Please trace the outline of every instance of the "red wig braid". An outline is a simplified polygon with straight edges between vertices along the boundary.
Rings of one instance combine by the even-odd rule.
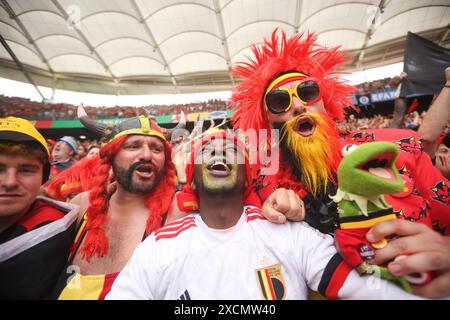
[[[101,148],[100,153],[100,162],[98,166],[96,175],[92,183],[92,187],[89,197],[89,206],[87,210],[86,238],[81,249],[84,258],[89,262],[91,258],[95,253],[98,257],[102,257],[107,254],[109,246],[109,242],[103,227],[107,220],[107,214],[109,203],[109,197],[107,191],[108,179],[114,156],[118,153],[122,145],[129,136],[126,135],[115,139]],[[147,235],[157,228],[161,226],[171,203],[171,200],[175,192],[175,170],[174,165],[171,160],[171,146],[164,140],[166,163],[164,175],[161,180],[147,196],[145,200],[145,204],[149,209],[149,215],[146,225],[146,233]]]
[[[255,45],[251,47],[254,57],[248,57],[249,61],[239,63],[232,69],[232,74],[242,78],[243,82],[233,89],[231,100],[236,106],[232,118],[234,127],[245,130],[254,128],[258,133],[260,129],[269,129],[269,125],[264,107],[263,99],[266,88],[275,77],[287,71],[297,71],[315,78],[318,82],[326,111],[331,118],[340,119],[344,118],[344,108],[352,106],[351,95],[355,90],[352,86],[347,84],[345,80],[341,78],[342,73],[333,71],[336,66],[346,61],[345,53],[339,50],[339,47],[331,48],[325,48],[317,43],[317,35],[309,32],[304,38],[304,32],[287,39],[285,33],[281,31],[281,44],[275,28],[270,39],[264,39],[264,44],[260,46]]]

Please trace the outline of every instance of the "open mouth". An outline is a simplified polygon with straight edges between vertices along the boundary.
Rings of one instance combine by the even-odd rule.
[[[394,172],[391,167],[392,165],[392,160],[394,155],[390,152],[387,152],[380,155],[375,159],[368,160],[358,167],[359,169],[368,172],[376,177],[391,181],[396,181],[396,176],[395,178]]]
[[[228,164],[226,164],[222,161],[218,160],[213,160],[215,161],[211,161],[207,166],[207,169],[211,175],[218,177],[226,177],[230,175],[232,167]]]
[[[145,164],[138,166],[135,170],[135,171],[139,177],[147,179],[152,177],[153,175],[153,168],[151,165],[147,164]]]
[[[312,135],[314,133],[316,126],[315,122],[310,117],[306,116],[301,116],[297,121],[295,125],[295,131],[299,134],[304,137],[308,137]]]

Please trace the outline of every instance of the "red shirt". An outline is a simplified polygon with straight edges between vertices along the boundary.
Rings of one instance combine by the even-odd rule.
[[[392,195],[385,195],[386,200],[391,204],[398,218],[407,220],[420,222],[432,227],[437,231],[448,236],[450,232],[450,205],[449,182],[432,163],[431,159],[423,149],[420,135],[414,131],[397,129],[375,129],[348,133],[343,135],[342,146],[350,143],[355,144],[359,144],[372,141],[388,141],[396,143],[399,148],[399,154],[395,164],[404,182],[407,191]]]
[[[393,129],[374,129],[351,132],[341,132],[341,139],[342,147],[347,144],[358,144],[375,141],[389,141],[397,144],[400,152],[395,164],[404,181],[407,191],[394,195],[385,195],[386,200],[392,205],[394,211],[398,218],[423,223],[446,235],[450,234],[450,205],[449,182],[433,165],[429,156],[424,152],[419,134],[411,130]],[[255,168],[253,187],[258,194],[262,202],[277,188],[282,187],[294,190],[302,199],[305,195],[305,190],[299,181],[290,174],[290,168],[280,168],[277,175],[261,175],[263,168]]]

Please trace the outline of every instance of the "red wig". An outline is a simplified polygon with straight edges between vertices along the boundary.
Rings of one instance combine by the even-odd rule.
[[[99,159],[99,163],[96,169],[96,174],[92,182],[92,189],[89,196],[89,205],[87,212],[86,236],[82,249],[83,258],[89,261],[95,253],[99,258],[105,256],[109,247],[109,242],[104,229],[104,225],[107,220],[107,214],[109,202],[109,197],[107,192],[108,178],[114,157],[119,151],[122,145],[128,137],[128,134],[115,139],[104,146],[100,149]],[[146,233],[147,235],[161,226],[163,222],[171,203],[172,198],[175,192],[175,167],[171,160],[171,146],[164,140],[165,154],[166,159],[163,177],[150,193],[146,195],[145,203],[149,210],[149,214],[146,225]]]
[[[340,77],[342,73],[332,71],[336,66],[346,61],[344,54],[338,47],[332,48],[326,48],[317,44],[317,35],[308,32],[305,38],[303,33],[299,34],[287,39],[285,33],[281,31],[281,44],[275,28],[270,39],[264,39],[264,45],[260,46],[255,45],[251,46],[254,58],[248,57],[250,62],[240,62],[233,68],[232,74],[242,78],[243,82],[233,89],[231,100],[236,106],[232,120],[235,128],[246,130],[255,129],[258,133],[260,129],[269,129],[269,125],[264,107],[263,99],[265,91],[272,80],[282,73],[289,71],[297,71],[315,78],[319,84],[325,108],[331,118],[340,119],[344,118],[344,108],[352,106],[351,95],[355,90],[352,86],[348,85],[345,80]]]
[[[97,167],[99,164],[99,157],[94,157],[92,158],[84,158],[77,162],[69,168],[56,175],[54,178],[44,185],[44,189],[49,196],[60,201],[65,201],[82,192],[90,190],[92,186],[93,177],[97,174]]]

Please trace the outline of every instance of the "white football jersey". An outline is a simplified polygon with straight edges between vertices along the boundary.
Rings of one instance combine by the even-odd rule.
[[[192,214],[167,225],[156,231],[137,247],[129,262],[117,278],[107,299],[233,299],[238,300],[255,299],[307,299],[308,287],[329,298],[392,299],[405,299],[414,297],[395,286],[373,276],[362,277],[348,268],[337,253],[331,236],[323,234],[301,222],[274,224],[266,220],[261,214],[261,208],[246,206],[238,223],[230,229],[222,230],[209,228],[204,222],[199,214]]]

